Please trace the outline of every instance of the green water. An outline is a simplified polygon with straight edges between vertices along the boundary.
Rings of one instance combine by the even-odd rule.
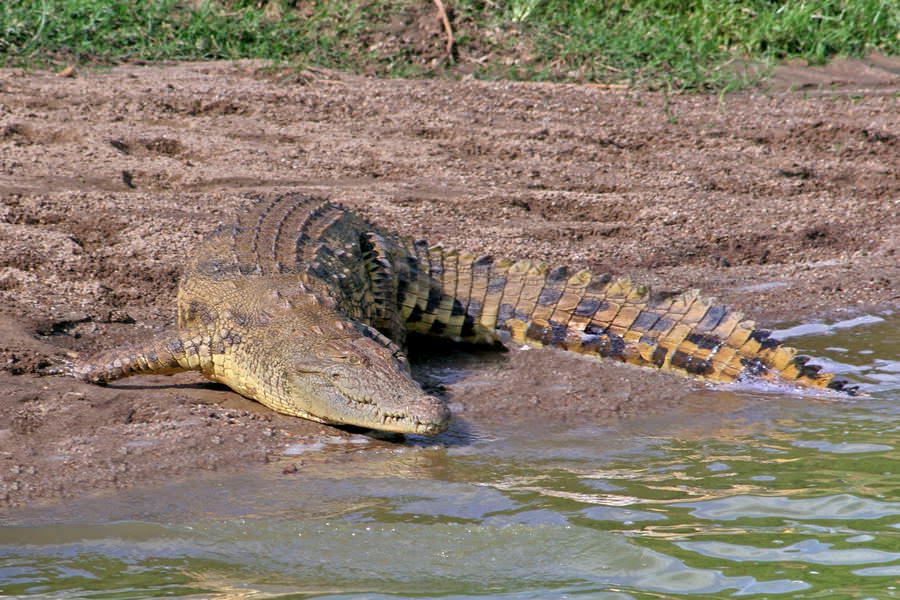
[[[819,333],[791,338],[791,343],[827,359],[830,366],[865,381],[871,396],[861,400],[805,399],[766,389],[703,390],[681,411],[650,419],[581,427],[459,424],[435,442],[419,439],[400,446],[359,440],[358,449],[335,464],[307,466],[286,476],[278,466],[262,472],[181,482],[162,487],[4,515],[0,521],[0,593],[8,597],[97,598],[505,598],[577,599],[773,597],[784,598],[896,598],[900,596],[900,323],[897,316],[788,330],[783,333]]]

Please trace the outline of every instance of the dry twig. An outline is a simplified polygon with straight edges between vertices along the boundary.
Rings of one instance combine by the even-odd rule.
[[[448,16],[447,12],[442,0],[434,0],[438,13],[438,15],[442,23],[447,36],[446,49],[448,60],[453,61],[453,53],[454,37],[452,28]]]

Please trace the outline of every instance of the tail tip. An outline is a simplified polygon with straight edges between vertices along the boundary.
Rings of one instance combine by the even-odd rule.
[[[861,393],[859,389],[859,385],[853,384],[848,379],[837,378],[833,378],[827,385],[828,388],[835,391],[851,396],[859,396]]]

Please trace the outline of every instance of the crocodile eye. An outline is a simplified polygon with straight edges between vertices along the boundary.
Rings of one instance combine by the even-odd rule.
[[[406,362],[407,360],[407,356],[404,352],[400,351],[398,351],[393,354],[394,358],[400,362]]]
[[[365,362],[364,356],[342,345],[331,343],[333,344],[327,344],[315,350],[316,355],[321,359],[325,361],[329,361],[347,365],[359,365]]]
[[[360,365],[365,361],[359,354],[348,352],[341,352],[339,353],[334,353],[326,354],[322,357],[328,360],[348,365]]]

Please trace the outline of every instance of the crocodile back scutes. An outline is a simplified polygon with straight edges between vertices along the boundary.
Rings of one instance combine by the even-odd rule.
[[[183,292],[200,286],[206,294],[222,282],[247,278],[285,278],[295,277],[312,291],[333,298],[348,317],[370,324],[376,310],[364,300],[371,295],[372,285],[362,255],[359,237],[373,226],[341,207],[322,199],[298,193],[261,197],[240,214],[234,224],[220,226],[200,245],[186,269],[181,287]]]

